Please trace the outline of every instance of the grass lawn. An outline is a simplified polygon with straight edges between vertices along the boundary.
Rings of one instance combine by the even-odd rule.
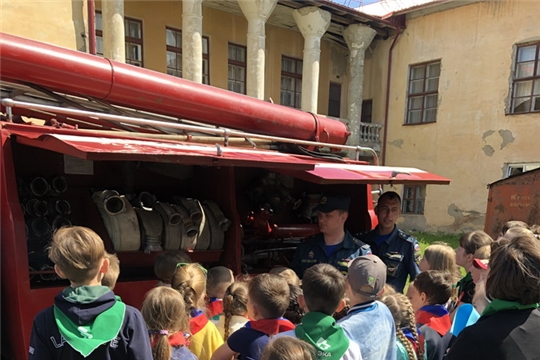
[[[415,236],[419,241],[422,254],[427,246],[437,241],[446,243],[450,246],[455,249],[459,246],[459,239],[461,235],[441,233],[437,233],[415,232],[411,232],[411,235]]]
[[[420,245],[422,256],[426,247],[436,242],[443,242],[455,249],[459,246],[459,239],[461,235],[457,234],[436,233],[416,232],[410,232],[410,234],[418,239]],[[407,281],[404,291],[405,294],[406,292],[410,281]],[[463,277],[466,274],[463,268],[460,268]]]

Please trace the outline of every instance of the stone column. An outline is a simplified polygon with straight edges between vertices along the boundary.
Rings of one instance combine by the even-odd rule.
[[[304,51],[302,81],[301,110],[317,113],[320,64],[320,52],[321,38],[329,27],[331,19],[331,13],[320,9],[316,7],[307,7],[293,10],[293,15],[298,27],[304,38]]]
[[[265,23],[275,8],[278,0],[238,0],[238,3],[244,15],[248,21],[247,48],[247,54],[246,95],[263,100],[264,100],[265,61]]]
[[[203,63],[202,34],[202,0],[183,0],[182,31],[182,78],[193,81],[198,83],[202,83],[202,67]]]
[[[360,145],[360,133],[361,111],[363,96],[364,62],[365,56],[365,51],[368,47],[376,35],[376,31],[366,25],[360,24],[354,24],[347,27],[343,32],[344,38],[348,46],[350,55],[349,58],[349,87],[348,92],[347,117],[349,121],[349,127],[351,134],[347,142],[348,145]]]
[[[125,38],[124,15],[124,0],[107,0],[102,2],[102,16],[103,38],[103,47],[104,57],[116,61],[125,63]]]

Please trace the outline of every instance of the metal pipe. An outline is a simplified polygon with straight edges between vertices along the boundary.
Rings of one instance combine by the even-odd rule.
[[[88,22],[88,29],[89,49],[89,53],[93,55],[96,55],[97,51],[96,50],[96,45],[95,22],[95,1],[93,0],[87,0]]]
[[[12,99],[5,98],[1,100],[2,106],[10,106],[14,108],[20,107],[46,111],[54,111],[61,114],[84,116],[126,123],[159,127],[213,134],[224,136],[234,136],[248,138],[256,138],[275,142],[290,143],[307,146],[324,147],[332,149],[351,150],[356,152],[357,159],[361,152],[367,152],[371,154],[373,158],[373,165],[378,165],[378,156],[374,149],[367,147],[343,145],[313,141],[302,140],[251,133],[235,130],[219,128],[214,128],[171,122],[152,120],[94,112],[73,109],[63,108],[31,103],[16,101]]]
[[[97,98],[116,105],[132,107],[171,116],[263,134],[270,134],[304,140],[313,140],[344,145],[350,133],[344,123],[284,106],[274,104],[222,89],[192,82],[183,79],[146,69],[120,63],[88,54],[7,34],[0,33],[0,52],[2,56],[0,71],[4,80],[31,83],[52,90],[74,95]]]
[[[390,93],[391,73],[393,53],[393,49],[395,45],[398,38],[403,31],[400,27],[398,30],[395,37],[393,40],[389,50],[389,54],[387,68],[386,94],[385,105],[384,123],[383,130],[382,153],[382,164],[380,165],[385,165],[386,155],[386,150],[388,127],[389,113]]]
[[[244,137],[226,137],[187,135],[165,134],[153,134],[136,132],[104,130],[98,130],[80,129],[77,130],[95,135],[96,134],[117,135],[124,137],[135,138],[143,138],[164,140],[188,142],[203,143],[223,143],[228,142],[229,145],[238,146],[246,146],[253,147],[255,146],[259,149],[268,149],[273,142],[269,140],[254,139],[249,141]]]

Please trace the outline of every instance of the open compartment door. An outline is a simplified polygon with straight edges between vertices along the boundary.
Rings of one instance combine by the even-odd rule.
[[[360,164],[342,163],[319,163],[315,164],[314,168],[305,170],[299,169],[292,170],[288,169],[275,169],[276,172],[296,177],[317,184],[387,184],[391,185],[402,184],[436,184],[445,185],[450,183],[450,179],[418,169],[407,167],[377,166]]]

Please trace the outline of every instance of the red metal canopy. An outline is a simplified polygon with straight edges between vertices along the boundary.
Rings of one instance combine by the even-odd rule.
[[[316,164],[314,169],[298,171],[279,171],[301,179],[318,184],[407,184],[449,184],[451,180],[419,169],[406,167],[377,166],[347,163],[347,164],[319,163]]]
[[[65,132],[48,132],[46,128],[40,133],[25,131],[16,125],[8,126],[11,135],[16,135],[16,141],[20,144],[44,149],[88,160],[99,161],[141,161],[179,163],[187,165],[222,166],[232,166],[291,169],[302,170],[313,169],[317,162],[305,156],[282,153],[275,151],[253,149],[181,142],[128,139],[124,138],[88,136],[72,134],[77,131]]]
[[[179,163],[190,165],[255,167],[266,168],[317,184],[449,184],[449,179],[414,168],[402,167],[372,166],[362,162],[347,160],[337,163],[300,155],[291,154],[275,151],[171,141],[164,140],[134,139],[115,137],[112,131],[110,136],[99,137],[73,130],[60,130],[46,127],[11,124],[4,124],[3,128],[16,137],[16,141],[21,144],[40,148],[88,160],[101,161],[141,161]]]

